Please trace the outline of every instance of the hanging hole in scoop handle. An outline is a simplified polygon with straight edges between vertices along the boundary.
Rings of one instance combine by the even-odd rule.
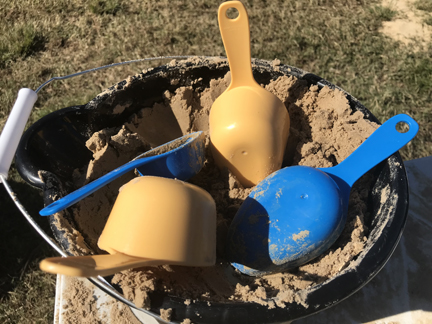
[[[230,8],[228,8],[226,12],[226,16],[230,19],[235,19],[239,16],[239,12],[236,8],[232,7]]]
[[[406,114],[399,114],[389,119],[369,136],[354,152],[338,165],[333,168],[329,168],[335,170],[335,174],[346,182],[351,186],[364,174],[378,164],[402,148],[414,138],[418,131],[419,127],[416,121]],[[408,130],[404,132],[400,132],[396,126],[401,123],[408,125]]]
[[[406,123],[401,121],[402,122],[397,123],[396,126],[396,130],[400,133],[405,133],[409,131],[409,128],[410,130],[409,124]]]
[[[219,27],[226,53],[229,62],[231,74],[231,83],[229,89],[240,86],[256,85],[256,82],[253,77],[251,63],[250,33],[249,26],[249,22],[246,10],[243,4],[239,1],[228,1],[223,3],[219,6],[218,17]],[[231,18],[232,16],[230,12],[234,9],[238,12],[237,18]]]

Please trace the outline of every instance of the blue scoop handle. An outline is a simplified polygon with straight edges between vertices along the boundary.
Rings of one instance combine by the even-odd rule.
[[[156,159],[160,158],[161,155],[157,155],[131,161],[121,166],[99,178],[84,186],[78,189],[64,197],[56,201],[44,208],[39,212],[41,216],[46,216],[51,215],[60,211],[72,205],[93,193],[102,187],[128,172],[133,170]]]
[[[378,164],[399,150],[414,138],[419,129],[417,122],[409,116],[405,114],[399,114],[389,119],[370,135],[355,151],[339,164],[334,167],[328,168],[323,168],[322,170],[339,178],[346,182],[351,187],[364,174]],[[398,123],[407,123],[410,129],[404,133],[398,131],[396,127]]]
[[[60,211],[72,205],[96,191],[100,188],[118,178],[124,174],[136,168],[141,175],[150,175],[169,178],[174,178],[185,181],[192,177],[200,171],[204,163],[205,145],[205,136],[203,132],[199,131],[184,136],[155,148],[140,155],[133,160],[121,166],[77,190],[43,208],[39,213],[43,216],[51,215]],[[159,153],[167,150],[169,151],[163,153]],[[153,155],[148,156],[148,154],[157,154]],[[141,167],[145,165],[145,169]]]

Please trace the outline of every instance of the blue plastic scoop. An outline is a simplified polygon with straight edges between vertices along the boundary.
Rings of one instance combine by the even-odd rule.
[[[91,194],[100,188],[116,179],[126,173],[136,168],[141,175],[150,175],[170,178],[174,178],[185,181],[198,173],[201,169],[204,163],[205,157],[205,135],[202,131],[189,134],[155,148],[140,155],[133,160],[125,164],[92,182],[60,199],[47,206],[40,211],[40,215],[45,216],[51,215],[64,209],[72,205]]]
[[[241,206],[231,224],[228,233],[227,256],[232,265],[244,274],[255,276],[284,271],[301,265],[317,257],[329,248],[341,234],[346,222],[350,192],[353,185],[362,175],[407,144],[416,134],[420,126],[408,115],[401,114],[391,118],[381,126],[345,160],[333,167],[320,169],[304,166],[287,167],[275,172],[258,184]],[[405,123],[409,125],[409,130],[403,134],[396,129],[397,123]]]

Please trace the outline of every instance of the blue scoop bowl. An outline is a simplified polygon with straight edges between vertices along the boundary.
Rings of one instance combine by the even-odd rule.
[[[228,232],[227,255],[232,265],[244,274],[255,276],[284,271],[301,265],[319,256],[331,246],[341,234],[346,222],[350,192],[353,185],[361,176],[404,146],[413,139],[420,127],[409,115],[401,114],[390,119],[377,129],[369,138],[341,163],[331,168],[315,168],[304,166],[287,167],[275,172],[258,184],[241,206],[231,224]],[[409,130],[404,133],[398,131],[396,127],[400,123],[409,124]]]

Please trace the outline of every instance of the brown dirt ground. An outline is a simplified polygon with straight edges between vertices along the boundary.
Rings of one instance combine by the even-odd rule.
[[[383,0],[382,4],[384,7],[388,7],[399,12],[394,20],[386,22],[383,22],[382,32],[386,35],[407,45],[414,45],[414,48],[418,50],[429,42],[432,38],[432,27],[423,22],[425,12],[416,9],[414,4],[415,0]]]

